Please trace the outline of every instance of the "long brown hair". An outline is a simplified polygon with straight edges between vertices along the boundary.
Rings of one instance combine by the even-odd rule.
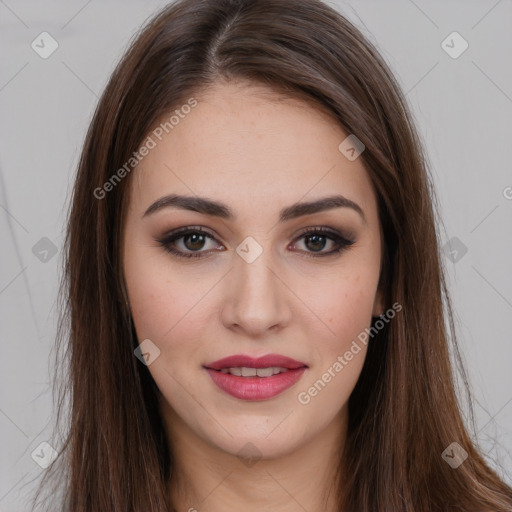
[[[404,309],[371,340],[362,372],[349,401],[349,430],[336,487],[340,512],[511,511],[512,491],[488,465],[464,426],[450,358],[450,347],[469,397],[469,386],[458,349],[436,225],[441,223],[426,157],[403,94],[388,66],[373,45],[346,18],[319,0],[178,0],[157,14],[135,39],[114,72],[97,106],[81,154],[70,208],[61,293],[61,313],[56,348],[57,433],[65,407],[69,409],[64,436],[58,445],[59,456],[45,475],[38,493],[55,477],[54,492],[62,498],[62,510],[77,512],[161,512],[171,510],[169,483],[173,476],[173,462],[158,409],[158,390],[146,367],[133,355],[138,341],[125,301],[120,245],[127,194],[136,166],[114,182],[111,178],[126,164],[161,118],[219,80],[246,79],[311,103],[333,115],[347,133],[356,135],[366,147],[361,157],[376,190],[385,243],[381,283],[388,307],[397,301]],[[455,442],[466,451],[468,458],[455,470],[441,456]],[[475,426],[470,402],[470,419]]]

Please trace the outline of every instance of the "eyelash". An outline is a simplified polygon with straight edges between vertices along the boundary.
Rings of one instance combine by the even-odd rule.
[[[168,234],[164,237],[156,240],[168,253],[181,258],[204,258],[203,254],[211,251],[198,251],[187,253],[174,249],[172,246],[176,241],[190,234],[201,234],[213,240],[215,238],[204,230],[198,227],[189,226],[174,231]],[[346,238],[334,231],[330,229],[319,227],[315,227],[306,230],[297,237],[296,241],[301,238],[313,235],[323,235],[332,240],[336,243],[337,247],[329,252],[325,253],[306,253],[306,257],[311,257],[316,258],[337,255],[355,243],[355,240]]]

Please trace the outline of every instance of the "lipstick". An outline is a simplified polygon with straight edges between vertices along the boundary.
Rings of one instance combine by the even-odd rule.
[[[236,398],[249,401],[259,401],[271,399],[293,386],[302,376],[304,372],[308,367],[306,364],[287,357],[276,354],[268,354],[268,355],[256,358],[245,355],[233,355],[204,365],[210,376],[219,389]]]

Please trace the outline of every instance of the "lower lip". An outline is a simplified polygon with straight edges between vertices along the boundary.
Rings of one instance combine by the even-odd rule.
[[[233,397],[249,401],[258,401],[270,399],[280,394],[295,384],[301,377],[306,369],[305,367],[294,369],[290,369],[286,372],[275,375],[271,377],[241,377],[211,369],[207,370],[215,384],[222,390]]]

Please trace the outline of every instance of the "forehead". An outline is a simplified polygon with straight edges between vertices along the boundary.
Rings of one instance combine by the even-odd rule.
[[[184,109],[167,125],[172,113],[162,119],[158,136],[150,133],[155,145],[137,166],[132,183],[131,203],[141,213],[151,202],[168,193],[209,196],[230,205],[235,212],[255,214],[255,209],[280,210],[280,205],[340,193],[367,208],[374,207],[375,198],[370,178],[360,158],[350,162],[337,148],[348,135],[331,115],[304,101],[284,96],[264,87],[248,84],[228,83],[216,86],[193,98],[198,102],[194,108]]]

